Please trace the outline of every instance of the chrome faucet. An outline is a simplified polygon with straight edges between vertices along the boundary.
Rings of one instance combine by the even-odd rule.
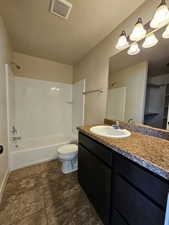
[[[118,121],[116,121],[114,125],[111,126],[115,129],[120,129],[120,122]]]
[[[128,125],[135,125],[135,123],[134,119],[130,118],[128,121]]]
[[[14,127],[16,126],[12,126],[11,133],[13,134],[12,137],[9,138],[11,138],[13,142],[16,142],[22,139],[21,138],[20,136],[16,136],[17,134],[18,133],[16,128]]]
[[[21,140],[21,137],[12,137],[12,141],[15,142]]]
[[[15,126],[12,126],[11,132],[13,135],[17,134],[17,128],[16,130]]]

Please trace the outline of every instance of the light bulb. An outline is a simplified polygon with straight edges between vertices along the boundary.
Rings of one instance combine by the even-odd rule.
[[[148,36],[147,36],[144,41],[142,47],[145,48],[150,48],[154,46],[159,42],[155,35],[156,34],[152,34]]]
[[[139,41],[144,38],[147,32],[146,31],[144,28],[142,21],[141,17],[140,19],[139,17],[138,21],[135,26],[130,36],[130,40],[135,41]]]
[[[116,49],[121,50],[122,50],[128,47],[129,45],[127,38],[126,32],[124,31],[123,31],[118,40],[118,41],[116,45]]]
[[[162,35],[162,36],[164,39],[168,39],[169,37],[169,24],[166,28],[166,29]]]
[[[140,51],[140,47],[139,49],[138,43],[134,42],[136,43],[132,43],[127,53],[130,55],[135,55],[139,53]]]
[[[161,4],[159,6],[156,11],[150,24],[150,27],[153,28],[158,28],[168,23],[169,21],[169,10],[167,6],[165,1],[163,0],[162,0]]]

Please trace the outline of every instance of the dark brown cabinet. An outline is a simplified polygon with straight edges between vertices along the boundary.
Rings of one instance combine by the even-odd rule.
[[[133,225],[157,225],[164,224],[164,213],[162,209],[161,209],[132,186],[122,178],[119,176],[115,176],[114,189],[113,195],[112,197],[114,202],[114,206],[124,217],[128,223],[128,224]]]
[[[111,225],[128,225],[128,223],[124,220],[126,219],[122,218],[122,217],[114,208],[111,218]]]
[[[98,159],[92,154],[87,151],[84,147],[80,146],[79,147],[79,167],[80,169],[78,174],[79,180],[80,183],[87,195],[90,200],[93,204],[101,218],[106,225],[110,224],[110,220],[109,222],[110,216],[110,204],[111,184],[111,169],[106,166]]]
[[[126,158],[89,137],[79,132],[79,152],[78,157],[79,165],[78,176],[80,184],[86,193],[90,201],[91,201],[100,217],[105,225],[166,225],[165,222],[166,207],[169,185],[167,181],[127,159]]]

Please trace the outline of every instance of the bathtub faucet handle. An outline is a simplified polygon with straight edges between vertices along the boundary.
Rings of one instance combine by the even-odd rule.
[[[21,140],[21,137],[17,136],[19,137],[14,136],[16,137],[12,137],[12,139],[14,142],[17,141]]]
[[[13,134],[17,134],[17,130],[14,125],[13,127],[12,125],[11,133]]]

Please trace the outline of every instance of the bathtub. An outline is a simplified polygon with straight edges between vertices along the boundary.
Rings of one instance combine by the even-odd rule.
[[[14,170],[28,166],[55,159],[57,159],[57,148],[63,145],[77,142],[77,138],[74,134],[70,137],[58,136],[53,135],[51,136],[37,138],[21,139],[21,141],[18,141],[17,144],[19,146],[14,145],[11,147],[10,160],[10,170]]]

